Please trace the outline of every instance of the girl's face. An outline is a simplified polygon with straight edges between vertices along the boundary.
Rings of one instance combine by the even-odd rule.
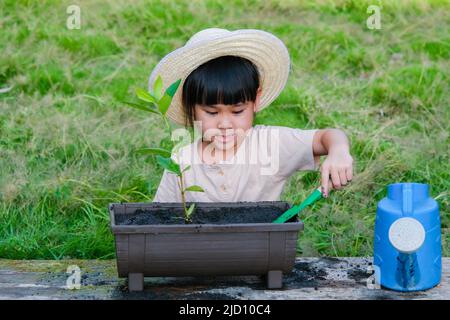
[[[258,109],[261,93],[261,87],[257,92],[256,101],[241,103],[234,105],[225,105],[221,104],[213,105],[195,105],[195,120],[201,125],[203,140],[210,141],[214,144],[214,148],[221,150],[227,150],[232,148],[239,144],[245,136],[247,130],[251,128],[253,124],[254,114]]]

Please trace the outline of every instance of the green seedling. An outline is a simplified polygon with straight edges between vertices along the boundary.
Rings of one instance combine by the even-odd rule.
[[[163,92],[163,83],[161,77],[158,75],[153,87],[153,91],[148,92],[146,89],[137,88],[135,91],[137,97],[140,101],[139,103],[124,101],[123,102],[132,108],[158,115],[163,119],[169,134],[171,138],[173,130],[167,118],[166,113],[182,79],[179,79],[173,83]],[[192,223],[192,217],[195,207],[194,203],[187,209],[185,193],[188,192],[205,192],[200,186],[195,185],[187,187],[184,184],[183,173],[190,169],[189,165],[181,171],[179,164],[173,160],[171,156],[173,152],[176,152],[180,149],[172,146],[170,150],[165,148],[145,148],[135,151],[139,154],[152,155],[156,157],[157,163],[167,170],[177,175],[178,181],[178,185],[181,191],[181,195],[184,212],[185,223]]]

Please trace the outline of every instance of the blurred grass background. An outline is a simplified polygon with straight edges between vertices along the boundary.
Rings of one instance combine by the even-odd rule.
[[[449,53],[450,7],[448,1],[237,1],[89,1],[76,1],[81,9],[81,30],[68,30],[66,9],[73,1],[34,1],[2,0],[0,6],[0,88],[13,88],[0,94],[0,258],[29,259],[94,258],[114,258],[114,242],[109,228],[108,203],[152,201],[163,170],[150,159],[134,155],[133,150],[158,144],[163,134],[158,118],[126,107],[117,101],[133,97],[135,87],[145,87],[151,70],[164,55],[181,46],[197,31],[210,27],[263,29],[280,37],[288,45],[293,65],[287,87],[272,106],[257,114],[256,123],[303,128],[340,127],[350,136],[355,162],[356,178],[352,184],[301,214],[306,226],[298,244],[298,254],[305,256],[371,256],[376,203],[385,196],[388,183],[413,181],[431,184],[431,195],[439,202],[442,220],[443,254],[450,256],[449,177]],[[298,203],[319,183],[319,172],[304,172],[294,175],[288,183],[281,199]],[[381,31],[366,28],[367,8],[370,4],[381,5]]]

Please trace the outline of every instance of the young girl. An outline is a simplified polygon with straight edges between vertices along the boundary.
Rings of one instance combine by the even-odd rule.
[[[292,174],[300,170],[313,170],[318,168],[320,156],[328,155],[321,167],[321,183],[323,196],[327,197],[331,188],[340,189],[352,180],[352,158],[349,152],[349,143],[345,134],[339,129],[324,129],[306,130],[279,126],[253,125],[254,115],[269,105],[279,95],[286,84],[291,65],[288,51],[283,42],[272,34],[264,31],[249,29],[230,31],[224,29],[210,28],[198,32],[182,47],[165,56],[153,70],[149,82],[150,89],[159,74],[166,87],[178,79],[182,80],[166,114],[175,123],[193,128],[202,135],[171,157],[183,168],[190,167],[184,174],[184,186],[199,185],[205,192],[187,191],[185,201],[192,202],[279,201],[285,183]],[[153,202],[181,202],[181,195],[177,175],[165,170]]]

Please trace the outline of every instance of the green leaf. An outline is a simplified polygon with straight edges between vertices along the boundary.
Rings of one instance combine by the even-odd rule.
[[[162,79],[160,75],[159,74],[157,78],[155,81],[153,88],[153,93],[156,99],[159,101],[163,95],[162,89],[163,85]]]
[[[167,170],[176,174],[179,176],[181,175],[180,169],[179,165],[170,158],[163,157],[159,155],[156,156],[157,161],[161,166]]]
[[[189,168],[190,170],[191,165],[188,165],[187,167],[182,170],[182,172],[184,172],[188,170]]]
[[[188,209],[186,213],[186,216],[189,218],[192,214],[195,207],[195,203],[193,203]]]
[[[194,185],[192,186],[191,186],[185,189],[185,191],[201,192],[205,192],[204,191],[200,186]]]
[[[164,116],[166,114],[167,110],[169,107],[172,100],[172,97],[167,94],[166,94],[159,100],[158,104],[159,110]]]
[[[136,94],[139,99],[144,101],[156,104],[158,100],[149,93],[143,89],[141,88],[136,88],[135,91]]]
[[[171,152],[165,149],[159,148],[141,148],[143,149],[138,149],[136,152],[139,154],[146,154],[159,155],[163,157],[170,158],[171,154]]]
[[[165,93],[171,97],[172,99],[175,94],[181,82],[181,79],[179,79],[173,83],[167,88]]]
[[[154,113],[160,115],[160,114],[157,110],[153,109],[150,108],[150,107],[138,104],[131,102],[125,101],[120,101],[125,104],[126,104],[131,107],[135,109],[141,110],[144,111]]]

